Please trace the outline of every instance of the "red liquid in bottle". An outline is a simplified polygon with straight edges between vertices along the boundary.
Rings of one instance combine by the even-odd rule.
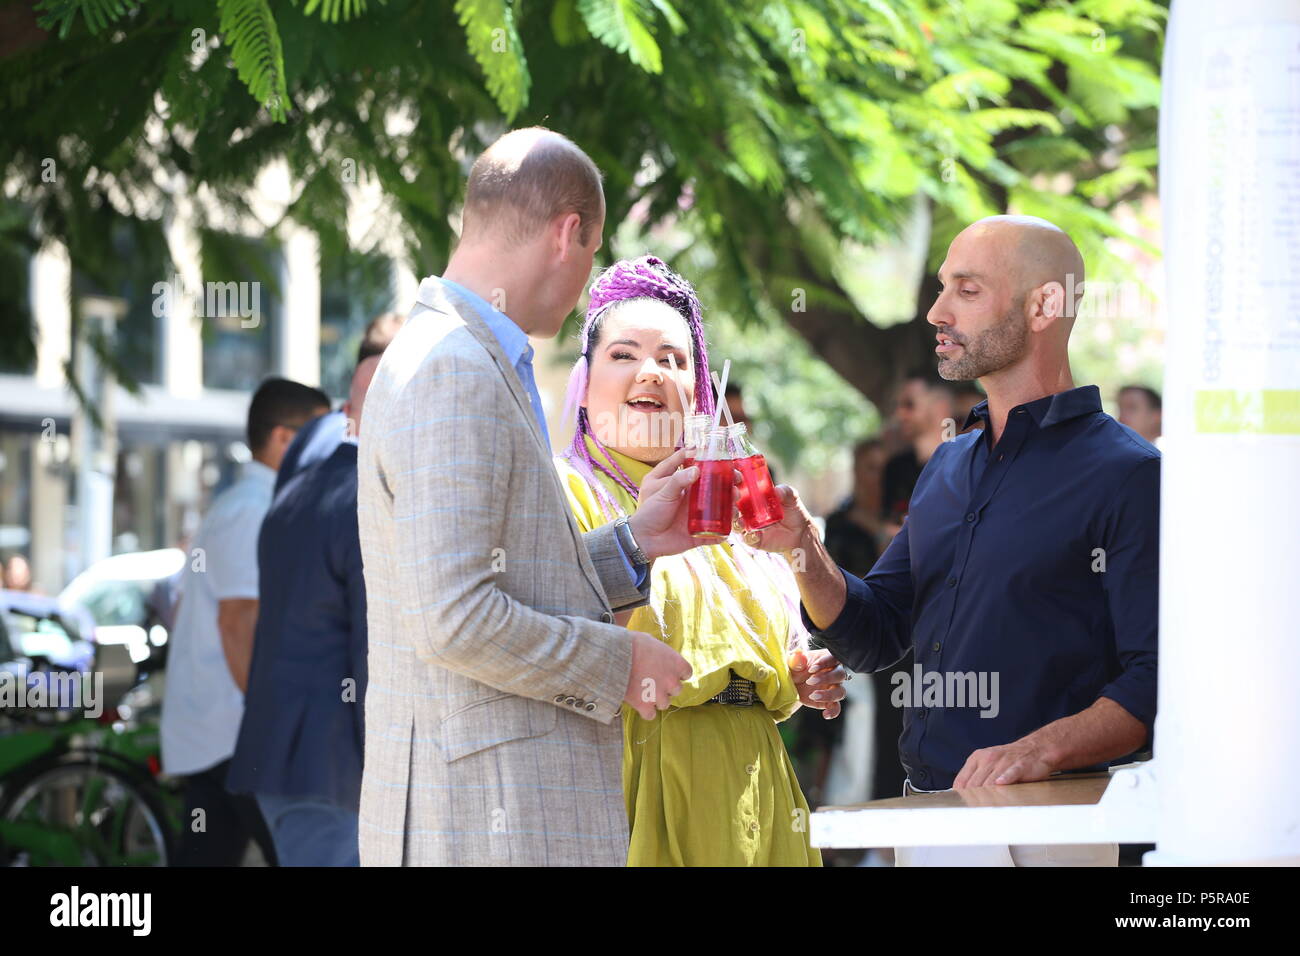
[[[694,536],[729,535],[732,526],[734,462],[727,460],[705,460],[696,462],[700,470],[700,477],[690,486],[688,506],[688,531]]]
[[[770,477],[770,473],[763,455],[757,454],[733,463],[735,468],[740,472],[743,480],[743,490],[738,490],[737,507],[747,530],[757,530],[768,527],[783,520],[784,510]]]
[[[736,510],[740,513],[743,523],[748,509],[752,508],[750,484],[744,481],[734,487],[733,495]],[[743,459],[737,460],[733,459],[733,470],[739,470]]]

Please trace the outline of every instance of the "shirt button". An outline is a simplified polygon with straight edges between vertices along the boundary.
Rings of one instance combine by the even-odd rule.
[[[946,582],[947,587],[954,588],[957,584],[957,579],[954,577],[949,577]]]
[[[745,772],[750,775],[756,774],[757,766],[751,763],[745,767]]]
[[[932,647],[933,651],[937,654],[941,649],[941,642],[935,642]]]
[[[751,832],[755,832],[759,830],[759,825],[757,821],[752,821],[749,827]]]
[[[925,709],[920,709],[918,712],[918,718],[924,719],[927,713]]]

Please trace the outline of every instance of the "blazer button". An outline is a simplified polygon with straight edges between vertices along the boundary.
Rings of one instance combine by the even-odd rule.
[[[614,617],[611,612],[606,611],[601,613],[600,620],[605,623],[613,623]]]

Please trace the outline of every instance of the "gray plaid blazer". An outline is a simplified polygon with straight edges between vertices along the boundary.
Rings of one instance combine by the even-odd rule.
[[[630,633],[613,623],[613,610],[642,604],[611,526],[582,535],[574,521],[524,388],[490,329],[464,298],[434,278],[424,280],[410,317],[384,354],[365,401],[359,451],[359,525],[368,603],[369,663],[359,838],[362,865],[624,865],[628,836],[621,780],[622,736],[618,713],[632,666]]]

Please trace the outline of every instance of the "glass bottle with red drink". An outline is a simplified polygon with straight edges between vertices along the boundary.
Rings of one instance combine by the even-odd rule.
[[[726,427],[728,452],[732,459],[731,466],[741,474],[742,483],[736,487],[734,494],[736,508],[739,512],[745,530],[754,531],[769,527],[783,520],[784,510],[772,481],[765,458],[753,445],[748,436],[747,427],[743,422]]]
[[[707,414],[687,415],[683,420],[683,446],[686,451],[686,456],[683,467],[690,467],[694,465],[699,452],[705,446],[709,432],[712,428],[712,416]]]
[[[700,476],[690,487],[688,506],[688,532],[694,536],[727,536],[732,530],[734,499],[734,472],[728,449],[727,428],[711,428],[698,451],[693,463],[700,468]]]

